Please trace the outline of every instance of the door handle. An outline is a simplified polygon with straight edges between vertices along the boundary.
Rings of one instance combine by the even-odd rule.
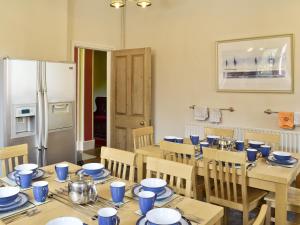
[[[144,126],[145,125],[145,121],[141,121],[140,124],[142,126]]]

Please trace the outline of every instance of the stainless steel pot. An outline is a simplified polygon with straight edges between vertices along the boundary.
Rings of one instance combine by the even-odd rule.
[[[79,179],[75,181],[70,181],[68,184],[68,192],[69,196],[72,201],[73,202],[77,204],[86,204],[90,202],[95,202],[97,199],[97,192],[96,187],[94,183],[93,179],[86,179],[86,181],[81,173],[79,176]]]

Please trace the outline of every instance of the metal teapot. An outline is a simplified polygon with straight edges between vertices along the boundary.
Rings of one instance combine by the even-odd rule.
[[[90,202],[95,202],[97,199],[97,191],[96,186],[93,180],[94,179],[86,179],[85,181],[83,174],[79,174],[79,179],[75,181],[70,181],[68,184],[68,192],[69,196],[73,203],[80,204],[86,204]]]

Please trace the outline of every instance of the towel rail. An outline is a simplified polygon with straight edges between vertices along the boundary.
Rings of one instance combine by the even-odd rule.
[[[271,109],[267,109],[263,112],[269,115],[271,114],[275,114],[280,113],[276,111],[272,111]]]
[[[230,108],[218,108],[222,111],[228,111],[233,112],[236,110],[232,107],[228,107]],[[194,109],[196,105],[192,105],[188,107],[191,109]]]

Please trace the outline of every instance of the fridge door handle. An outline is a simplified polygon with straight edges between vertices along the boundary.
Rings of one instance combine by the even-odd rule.
[[[42,135],[43,129],[42,131],[43,127],[43,118],[42,113],[43,115],[42,100],[43,102],[42,98],[42,94],[39,90],[37,94],[38,98],[38,126],[37,143],[38,146],[37,147],[39,150],[42,149]]]
[[[48,121],[49,123],[48,119],[49,121],[48,112],[48,99],[47,92],[44,92],[44,135],[43,146],[46,150],[47,149],[48,137],[48,132],[49,126]]]

